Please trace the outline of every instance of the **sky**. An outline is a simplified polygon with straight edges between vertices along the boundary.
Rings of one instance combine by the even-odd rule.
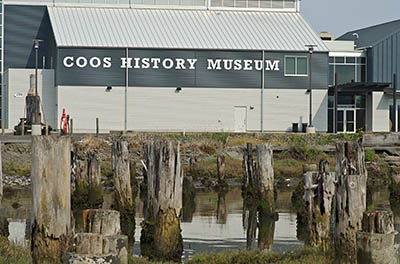
[[[400,0],[301,0],[301,12],[305,18],[317,32],[324,31],[333,33],[336,38],[349,31],[358,29],[386,22],[400,19]]]

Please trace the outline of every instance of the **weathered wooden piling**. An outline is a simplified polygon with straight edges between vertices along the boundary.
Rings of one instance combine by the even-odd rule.
[[[2,146],[0,141],[0,204],[1,206],[1,202],[3,197],[3,181],[2,164]]]
[[[250,189],[255,188],[256,185],[255,180],[256,182],[255,173],[256,165],[253,159],[253,147],[251,143],[247,143],[246,149],[244,150],[243,157],[243,164],[242,162],[243,170],[243,187]]]
[[[170,141],[162,140],[148,142],[145,148],[145,156],[147,171],[148,215],[150,216],[142,222],[141,246],[141,254],[149,258],[166,261],[173,261],[180,262],[183,250],[183,240],[181,234],[180,222],[179,218],[181,213],[182,205],[182,194],[183,174],[181,169],[180,152],[180,148],[179,143],[175,144]]]
[[[131,181],[133,170],[131,170],[131,164],[129,159],[129,155],[128,142],[125,138],[120,138],[112,142],[112,166],[114,182],[114,203],[113,207],[120,212],[121,216],[122,229],[122,233],[128,236],[130,243],[134,243],[135,221],[134,215],[135,217],[134,199],[132,189],[132,185]]]
[[[228,190],[221,190],[219,191],[218,192],[217,209],[216,213],[217,221],[218,224],[225,224],[227,219],[226,197],[227,191]]]
[[[85,225],[84,230],[85,233],[77,233],[74,237],[74,247],[72,252],[65,254],[64,259],[64,264],[89,264],[96,263],[111,264],[113,263],[128,264],[128,237],[125,235],[121,235],[120,220],[120,212],[112,210],[91,209],[83,211],[83,216]]]
[[[364,150],[360,143],[339,142],[336,146],[336,174],[337,180],[335,202],[335,244],[336,254],[340,263],[356,263],[357,259],[356,233],[361,230],[363,214],[366,209],[366,195],[367,173],[365,163]]]
[[[32,227],[31,242],[31,250],[34,263],[42,263],[46,261],[53,262],[59,261],[62,257],[63,253],[67,251],[71,244],[70,236],[71,234],[70,216],[71,206],[70,199],[71,165],[71,141],[69,137],[57,137],[35,136],[32,137],[31,154],[32,207],[31,214]]]
[[[400,264],[400,245],[396,245],[395,241],[395,237],[397,233],[394,228],[393,215],[391,211],[366,211],[363,216],[362,227],[362,231],[357,232],[357,244],[358,254],[357,252],[358,263],[381,264]]]
[[[305,244],[314,247],[318,247],[325,251],[329,248],[331,243],[330,234],[330,220],[333,201],[335,190],[335,174],[330,172],[329,171],[329,162],[325,160],[321,160],[319,164],[319,171],[317,172],[309,171],[305,173],[303,179],[305,192],[304,196],[306,204],[307,218],[307,234]]]
[[[218,184],[220,185],[225,183],[225,160],[226,160],[225,156],[221,155],[217,155],[217,174]]]
[[[249,249],[254,241],[255,232],[254,219],[255,215],[258,215],[258,248],[264,251],[268,251],[272,250],[276,216],[275,208],[274,187],[273,151],[270,144],[256,145],[256,160],[253,159],[253,146],[248,142],[243,158],[243,167],[244,187],[247,191],[247,198],[249,202],[257,204],[257,214],[251,211],[249,213],[247,236],[247,245]]]
[[[257,145],[256,149],[257,153],[256,177],[255,181],[259,187],[260,196],[261,202],[261,207],[263,214],[269,215],[271,216],[275,215],[274,187],[274,180],[273,157],[273,153],[272,148],[270,144],[264,144],[260,145]]]

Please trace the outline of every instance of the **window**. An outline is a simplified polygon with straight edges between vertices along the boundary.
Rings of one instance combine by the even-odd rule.
[[[286,56],[285,59],[285,75],[288,76],[307,76],[308,74],[308,59],[307,57],[295,56]]]
[[[338,85],[353,82],[366,82],[367,78],[366,77],[366,57],[361,57],[348,56],[344,57],[329,57],[329,85],[333,86],[335,83],[335,73],[339,74],[338,75]]]

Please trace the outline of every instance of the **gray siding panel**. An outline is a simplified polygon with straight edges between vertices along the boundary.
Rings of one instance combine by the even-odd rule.
[[[269,52],[265,54],[265,57],[274,60],[280,60],[281,62],[280,66],[281,68],[279,72],[272,71],[266,72],[265,81],[265,88],[289,88],[308,89],[309,85],[309,76],[285,76],[284,71],[284,66],[285,56],[307,56],[308,58],[308,53],[272,53]],[[312,84],[313,88],[318,89],[326,89],[328,86],[328,55],[324,53],[314,53],[312,56]]]
[[[375,45],[372,49],[373,54],[374,58],[373,69],[373,82],[393,82],[393,73],[397,73],[397,81],[400,82],[400,32],[398,32],[385,39]]]
[[[39,54],[39,68],[43,68],[42,58],[46,56],[46,62],[51,62],[51,54],[54,50],[54,42],[50,22],[47,11],[47,7],[40,6],[4,5],[4,72],[9,68],[35,68],[35,54],[32,40],[36,38],[44,40],[40,45]],[[50,63],[46,63],[46,68],[50,68]]]
[[[129,71],[129,85],[137,87],[175,87],[228,88],[261,88],[262,71],[254,70],[256,64],[252,64],[253,70],[227,70],[223,68],[223,60],[241,60],[243,66],[245,60],[262,60],[262,51],[215,51],[193,50],[171,50],[129,49],[129,56],[132,60],[132,67]],[[125,58],[125,49],[88,49],[60,48],[56,80],[57,85],[96,86],[125,86],[125,69],[121,68],[121,58]],[[307,89],[309,84],[309,76],[285,76],[284,72],[286,55],[295,56],[308,56],[308,53],[289,53],[265,52],[265,60],[279,61],[279,70],[273,70],[265,71],[265,88],[282,89]],[[312,58],[313,88],[318,89],[327,89],[328,81],[328,53],[314,53]],[[197,60],[195,69],[189,69],[189,64],[185,62],[185,69],[165,69],[159,64],[158,68],[149,67],[145,69],[136,67],[134,59],[142,60],[144,58],[158,58],[162,61],[166,59],[193,59]],[[63,66],[63,59],[67,56],[71,56],[75,60],[80,57],[84,57],[88,60],[93,57],[98,57],[101,61],[106,57],[111,57],[112,67],[108,68],[92,68],[88,66],[81,68],[76,66],[68,67]],[[208,69],[208,60],[220,60],[221,69]]]

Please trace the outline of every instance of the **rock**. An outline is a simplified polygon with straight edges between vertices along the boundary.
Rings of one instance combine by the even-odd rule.
[[[121,262],[117,254],[116,253],[102,254],[84,254],[70,253],[66,253],[63,259],[63,263],[66,264],[121,264]]]
[[[112,236],[108,236],[104,237],[103,241],[104,241],[103,245],[103,249],[104,249],[103,253],[116,253],[119,257],[121,261],[121,264],[128,264],[128,249],[129,251],[128,244],[128,237],[125,235],[110,235]]]
[[[76,253],[79,254],[102,254],[103,252],[103,239],[104,239],[103,235],[96,233],[77,233],[75,236]]]

